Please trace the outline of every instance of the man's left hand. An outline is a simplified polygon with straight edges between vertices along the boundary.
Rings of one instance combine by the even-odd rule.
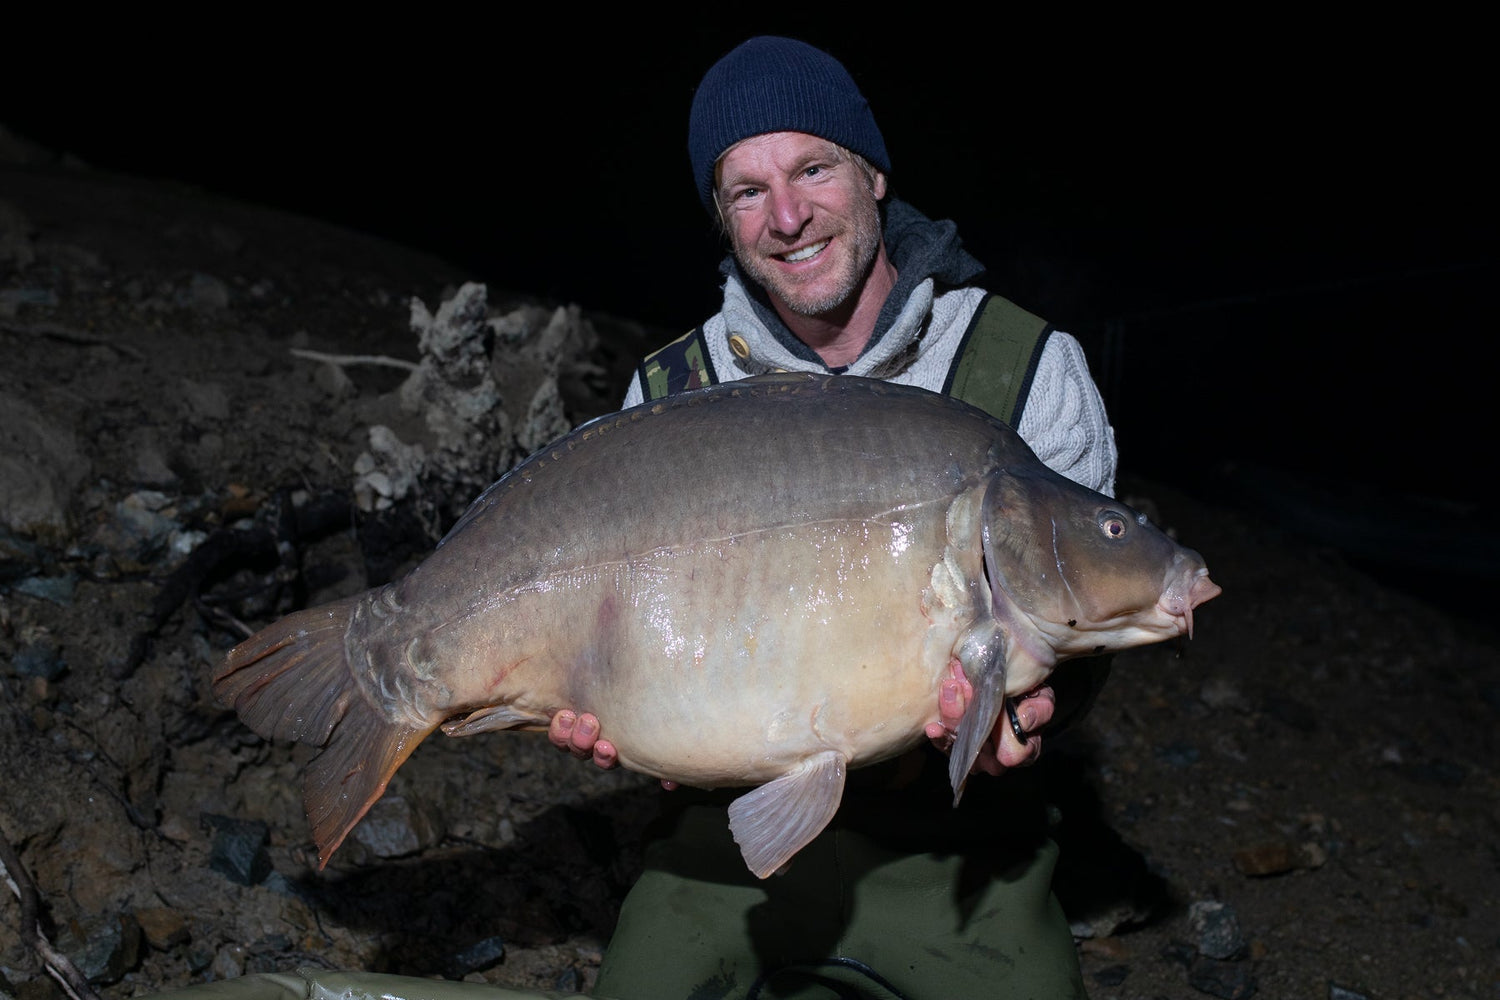
[[[973,773],[1000,774],[1006,769],[1034,763],[1040,756],[1042,739],[1036,731],[1052,720],[1055,709],[1055,695],[1050,687],[1044,685],[1013,699],[1019,723],[1027,737],[1023,743],[1013,732],[1008,712],[1002,711],[993,730],[982,746],[972,769]],[[949,663],[949,677],[944,680],[940,690],[939,704],[940,722],[927,724],[925,731],[934,746],[947,754],[954,743],[954,734],[974,691],[957,660]]]

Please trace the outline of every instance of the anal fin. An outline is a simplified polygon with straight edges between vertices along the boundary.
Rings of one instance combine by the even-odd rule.
[[[461,718],[455,718],[443,723],[441,727],[446,736],[461,737],[487,732],[527,728],[546,729],[551,717],[537,712],[520,710],[508,705],[485,706]]]
[[[749,869],[759,878],[765,878],[777,871],[824,829],[837,811],[843,792],[847,762],[843,754],[830,750],[808,757],[792,771],[737,798],[729,807],[730,828]]]

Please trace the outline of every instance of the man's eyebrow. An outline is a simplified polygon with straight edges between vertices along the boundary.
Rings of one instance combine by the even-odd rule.
[[[824,163],[835,165],[845,162],[847,157],[843,155],[837,145],[830,143],[824,147],[807,152],[793,161],[789,173],[798,174],[814,163]],[[723,189],[742,184],[759,185],[761,181],[742,170],[735,174],[730,174],[721,167],[720,174],[719,188]]]
[[[721,169],[720,181],[718,185],[720,189],[726,189],[736,185],[748,183],[758,183],[749,179],[749,175],[745,171],[741,170],[733,174]]]

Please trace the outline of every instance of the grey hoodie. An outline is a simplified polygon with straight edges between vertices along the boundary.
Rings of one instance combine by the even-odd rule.
[[[891,197],[885,207],[884,236],[888,256],[897,271],[897,281],[882,308],[869,344],[843,374],[868,377],[940,391],[964,334],[986,292],[974,283],[983,273],[983,266],[963,249],[953,221],[932,221],[906,203]],[[1078,340],[1055,330],[1045,345],[1016,430],[1047,466],[1083,485],[1112,496],[1117,460],[1113,432]],[[723,309],[703,324],[704,338],[717,379],[728,381],[777,370],[829,372],[821,358],[788,330],[758,285],[746,279],[731,255],[720,267],[725,278]],[[639,374],[629,387],[624,406],[636,405],[645,399]],[[733,336],[749,351],[743,359],[729,345]]]

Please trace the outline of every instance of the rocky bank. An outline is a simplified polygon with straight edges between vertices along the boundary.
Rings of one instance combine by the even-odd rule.
[[[100,997],[125,998],[242,974],[311,964],[586,992],[637,864],[640,831],[655,805],[651,782],[574,763],[534,736],[505,734],[424,744],[326,871],[318,871],[300,801],[301,748],[266,745],[211,699],[209,675],[243,632],[292,609],[388,580],[421,558],[477,490],[534,447],[616,404],[639,351],[676,334],[503,289],[504,277],[461,274],[443,261],[348,231],[164,183],[92,172],[0,130],[0,628],[0,829],[10,881],[0,893],[0,997],[51,1000],[63,993],[39,946],[51,946]],[[1120,490],[1206,557],[1225,594],[1200,611],[1195,640],[1122,654],[1096,710],[1043,754],[1065,863],[1058,884],[1095,997],[1494,997],[1500,994],[1500,791],[1496,747],[1500,668],[1493,631],[1373,582],[1328,549],[1159,483],[1130,480]]]

